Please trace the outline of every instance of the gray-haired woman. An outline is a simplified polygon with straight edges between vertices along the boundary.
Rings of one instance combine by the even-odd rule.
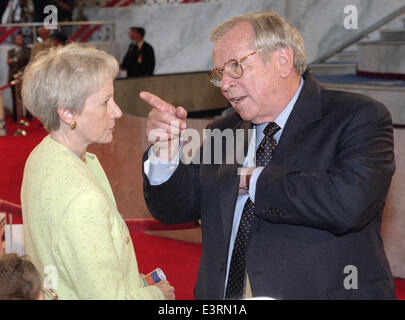
[[[118,211],[110,185],[104,172],[95,155],[85,152],[91,143],[108,143],[112,141],[115,122],[123,114],[114,101],[114,81],[119,69],[116,59],[104,52],[93,48],[85,48],[75,44],[58,47],[40,53],[27,67],[24,73],[22,91],[23,104],[41,121],[50,133],[30,154],[25,167],[21,194],[26,252],[39,271],[53,284],[53,289],[60,299],[174,299],[174,290],[166,280],[152,286],[146,286],[138,270],[137,262],[129,232]]]

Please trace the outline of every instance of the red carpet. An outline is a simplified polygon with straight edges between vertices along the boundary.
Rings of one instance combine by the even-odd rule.
[[[18,129],[15,123],[12,122],[10,117],[6,117],[6,127],[8,135],[0,138],[0,199],[4,199],[16,203],[20,204],[20,191],[23,175],[23,171],[26,160],[32,150],[47,134],[40,122],[36,120],[32,122],[30,126],[26,127],[21,127],[29,134],[26,136],[13,136],[13,133]]]
[[[159,267],[164,271],[168,279],[175,288],[176,299],[180,300],[187,299],[193,299],[193,289],[196,278],[198,264],[201,253],[201,246],[197,244],[167,239],[149,235],[139,232],[133,231],[131,233],[138,261],[140,272],[145,274]],[[45,131],[38,121],[34,121],[30,126],[23,128],[28,132],[28,136],[24,137],[16,137],[11,134],[18,128],[12,124],[9,118],[6,120],[7,130],[9,135],[5,137],[0,137],[0,199],[6,200],[20,204],[20,190],[25,162],[32,149],[38,144],[47,133]],[[398,299],[405,300],[405,280],[401,279],[396,279],[396,292]]]
[[[175,289],[176,300],[189,300],[194,299],[193,292],[197,276],[197,270],[201,253],[201,245],[187,242],[174,240],[153,236],[140,232],[132,232],[131,234],[139,266],[140,272],[146,274],[158,267],[163,270],[168,280]]]
[[[396,290],[395,291],[398,299],[401,300],[405,300],[405,279],[400,279],[396,278],[395,281]]]

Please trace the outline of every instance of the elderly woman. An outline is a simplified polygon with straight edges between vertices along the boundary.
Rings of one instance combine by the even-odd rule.
[[[73,44],[63,47],[56,47],[41,53],[28,65],[24,72],[22,94],[24,105],[39,119],[50,134],[31,152],[25,167],[21,195],[26,251],[31,260],[44,277],[44,281],[51,285],[60,299],[174,299],[174,290],[166,280],[152,286],[146,286],[139,272],[131,238],[125,223],[119,214],[109,182],[96,156],[85,151],[92,143],[108,143],[112,141],[115,122],[123,114],[114,101],[114,91],[113,82],[119,70],[118,62],[107,53],[91,48],[85,48]]]

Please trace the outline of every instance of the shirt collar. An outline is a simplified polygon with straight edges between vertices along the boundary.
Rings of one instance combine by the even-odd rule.
[[[283,130],[287,121],[289,116],[291,113],[300,93],[304,84],[304,80],[301,76],[301,79],[300,84],[296,92],[293,97],[288,104],[284,109],[274,121],[280,128],[280,129],[274,136],[274,138],[278,144],[278,142],[281,136]],[[264,136],[263,132],[264,128],[268,125],[268,123],[264,123],[253,127],[257,128],[256,129],[256,150]]]
[[[144,40],[141,40],[139,43],[137,43],[138,48],[140,51],[144,43]]]

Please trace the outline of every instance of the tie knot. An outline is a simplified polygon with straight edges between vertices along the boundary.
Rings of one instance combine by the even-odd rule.
[[[276,123],[272,122],[270,122],[265,128],[263,131],[263,132],[266,136],[271,137],[275,135],[280,129],[280,128]]]

